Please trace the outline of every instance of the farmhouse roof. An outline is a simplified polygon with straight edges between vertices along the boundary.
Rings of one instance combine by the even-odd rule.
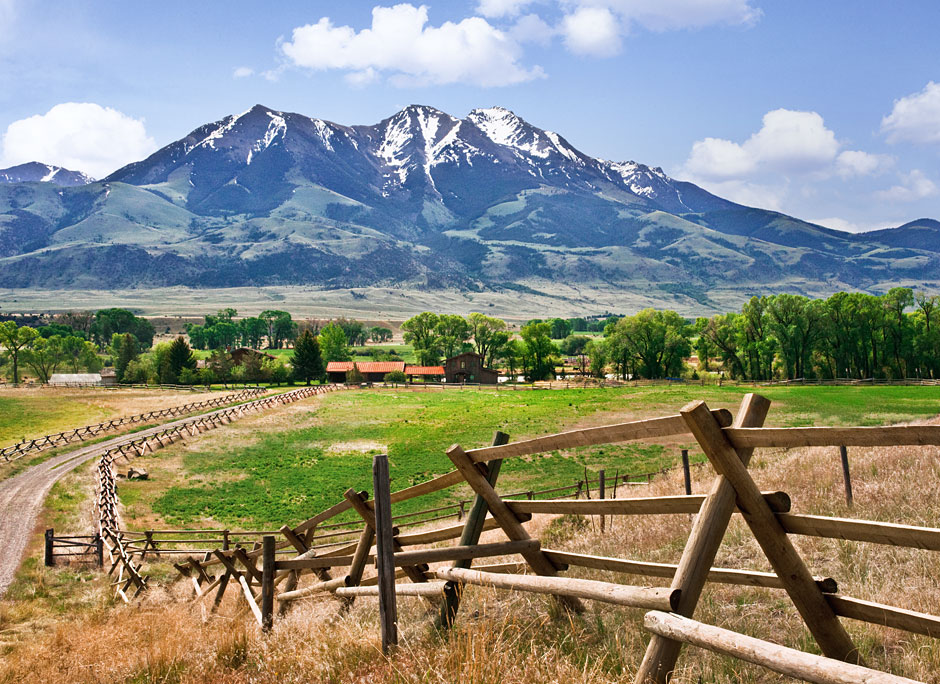
[[[353,362],[335,361],[330,361],[327,365],[326,372],[347,372],[353,369]]]
[[[53,374],[49,377],[48,384],[54,385],[57,384],[97,384],[101,382],[101,375],[97,373],[82,373],[77,374]]]
[[[356,362],[356,368],[362,373],[386,373],[398,371],[404,371],[405,367],[404,362]]]
[[[411,365],[405,367],[405,371],[406,375],[433,376],[444,375],[445,373],[443,366],[409,366]]]

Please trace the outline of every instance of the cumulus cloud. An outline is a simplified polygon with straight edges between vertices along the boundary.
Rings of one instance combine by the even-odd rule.
[[[847,150],[842,152],[837,156],[835,164],[835,171],[842,178],[871,175],[885,169],[894,163],[894,159],[887,155],[873,154],[857,150]]]
[[[918,143],[940,143],[940,84],[930,81],[922,91],[907,96],[895,101],[892,112],[883,118],[881,124],[881,131],[886,134],[889,142],[894,143],[904,141]]]
[[[123,165],[144,158],[156,149],[156,142],[147,135],[143,121],[128,116],[114,109],[96,104],[68,102],[56,105],[45,114],[37,115],[15,121],[8,126],[2,141],[2,165],[7,166],[33,161],[52,164],[87,173],[99,179]]]
[[[527,14],[518,19],[509,31],[511,37],[519,43],[533,43],[545,46],[549,44],[557,31],[537,15],[533,14]]]
[[[233,70],[233,78],[246,78],[252,76],[255,72],[253,68],[247,67],[239,67]]]
[[[619,52],[621,47],[620,27],[618,19],[608,8],[600,7],[581,7],[572,13],[565,16],[562,21],[561,31],[564,36],[565,44],[570,51],[576,54],[604,57],[613,55]]]
[[[833,163],[840,147],[834,133],[825,126],[823,118],[817,113],[779,109],[764,114],[762,128],[741,144],[732,141],[718,138],[708,138],[694,143],[689,157],[685,165],[685,171],[697,177],[719,180],[746,176],[758,171],[772,171],[793,173],[819,170]]]
[[[359,81],[367,79],[372,72],[388,75],[393,83],[412,85],[436,85],[462,83],[483,86],[504,86],[537,78],[544,75],[539,67],[526,68],[520,64],[521,49],[516,41],[481,17],[466,18],[457,23],[447,21],[438,27],[428,25],[428,7],[400,4],[392,7],[373,7],[371,27],[358,31],[349,26],[335,26],[327,16],[315,23],[295,28],[290,39],[281,45],[282,52],[293,65],[319,70],[343,70]]]
[[[517,16],[527,5],[531,4],[533,0],[480,0],[477,6],[477,10],[482,16],[490,18],[510,17]]]
[[[919,169],[914,169],[908,174],[899,174],[901,181],[898,185],[893,186],[889,189],[876,192],[876,198],[882,201],[891,202],[911,202],[935,196],[940,194],[940,188]]]

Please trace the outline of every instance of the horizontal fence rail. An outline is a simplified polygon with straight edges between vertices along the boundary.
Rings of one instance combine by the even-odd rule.
[[[76,441],[84,441],[125,426],[140,424],[166,417],[175,417],[247,400],[263,394],[268,390],[261,388],[250,388],[235,394],[231,394],[200,402],[192,402],[179,406],[156,410],[130,416],[121,417],[95,424],[72,429],[25,441],[0,449],[0,455],[6,461],[14,460],[30,453],[39,452],[60,447]]]

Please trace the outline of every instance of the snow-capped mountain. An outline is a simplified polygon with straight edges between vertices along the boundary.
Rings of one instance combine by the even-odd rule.
[[[61,167],[35,162],[29,162],[4,169],[0,169],[0,183],[46,182],[65,187],[79,186],[94,182],[93,178],[79,171],[72,171]]]
[[[0,183],[0,287],[115,287],[177,284],[211,286],[311,283],[340,287],[407,283],[475,289],[546,281],[700,293],[716,286],[773,289],[883,288],[885,282],[940,280],[940,244],[922,238],[937,231],[923,225],[863,237],[831,230],[774,212],[740,206],[637,161],[608,161],[582,153],[560,134],[538,128],[501,106],[475,109],[462,119],[429,106],[411,105],[374,125],[346,125],[260,106],[200,127],[181,139],[93,184],[54,190],[50,183]]]

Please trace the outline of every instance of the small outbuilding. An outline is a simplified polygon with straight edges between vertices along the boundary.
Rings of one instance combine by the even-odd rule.
[[[240,347],[230,351],[233,365],[238,366],[243,365],[248,357],[254,357],[262,362],[265,360],[274,360],[276,357],[272,355],[253,349],[245,347]]]
[[[330,382],[333,383],[345,384],[347,380],[347,373],[352,370],[354,366],[353,362],[331,361],[327,363],[326,371]]]
[[[498,380],[498,371],[484,367],[482,355],[474,352],[466,352],[447,359],[444,364],[446,383],[464,383],[497,384]]]
[[[50,376],[47,384],[51,386],[66,387],[93,386],[103,386],[102,375],[98,373],[57,373]]]
[[[405,362],[356,362],[355,364],[357,369],[362,375],[367,382],[382,382],[386,374],[392,372],[405,372]]]
[[[439,382],[441,378],[445,375],[444,366],[418,366],[406,365],[404,370],[409,382],[414,382],[415,377],[419,377],[426,382]]]
[[[113,367],[106,367],[101,370],[99,374],[101,378],[101,384],[104,386],[113,386],[117,385],[116,372]]]

